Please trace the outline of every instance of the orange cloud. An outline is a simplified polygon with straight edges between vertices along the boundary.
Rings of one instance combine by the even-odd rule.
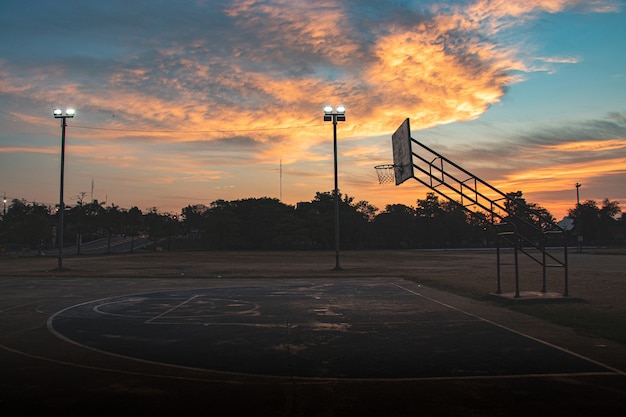
[[[626,173],[626,157],[610,159],[557,165],[530,170],[525,170],[508,174],[505,179],[492,181],[493,185],[505,192],[509,192],[521,190],[529,202],[534,202],[545,208],[558,218],[567,214],[567,210],[576,206],[573,197],[563,200],[554,197],[565,191],[572,191],[577,182],[590,183],[597,179],[606,178],[616,175],[622,175]],[[623,198],[618,195],[610,198]],[[607,196],[599,196],[603,198]],[[537,198],[541,200],[533,200]]]
[[[495,33],[514,25],[518,25],[523,22],[533,18],[536,13],[540,12],[555,13],[560,12],[566,9],[581,9],[593,12],[614,12],[620,9],[619,3],[609,0],[529,0],[521,1],[499,0],[477,0],[465,9],[458,8],[457,13],[466,15],[473,21],[480,22],[483,28],[485,28],[491,33]]]
[[[230,8],[226,10],[227,15],[238,18],[238,26],[245,28],[250,27],[263,28],[264,38],[273,40],[288,37],[289,50],[303,51],[317,53],[323,52],[324,56],[328,57],[336,63],[344,62],[359,49],[358,45],[350,41],[350,36],[344,29],[344,23],[349,19],[345,14],[345,8],[335,1],[317,2],[286,0],[275,1],[270,4],[251,0],[234,1]],[[237,53],[247,53],[240,49]]]
[[[520,1],[498,0],[478,0],[469,6],[467,10],[469,15],[478,20],[510,18],[518,18],[539,11],[554,13],[562,10],[567,7],[573,7],[584,2],[580,0],[534,0]]]
[[[0,153],[30,153],[53,154],[58,154],[60,150],[46,147],[30,147],[24,146],[20,147],[14,146],[0,146]]]
[[[245,166],[265,170],[282,160],[285,166],[296,167],[294,186],[320,190],[332,172],[325,164],[332,164],[332,124],[322,122],[322,104],[346,104],[348,120],[339,125],[341,169],[343,184],[378,198],[396,201],[398,190],[378,187],[372,167],[391,153],[388,138],[379,145],[367,141],[372,138],[390,135],[404,117],[410,117],[413,130],[477,118],[504,96],[507,87],[521,80],[519,73],[534,70],[532,62],[577,63],[579,58],[534,57],[522,62],[520,45],[497,44],[495,33],[534,17],[540,12],[554,13],[574,7],[605,12],[616,5],[611,1],[555,0],[477,0],[461,8],[447,4],[419,15],[418,6],[405,8],[415,14],[416,19],[382,21],[380,27],[354,14],[338,1],[277,0],[269,2],[238,0],[229,3],[225,12],[229,24],[172,40],[108,63],[97,78],[90,79],[74,66],[77,62],[59,58],[54,65],[23,71],[12,62],[0,59],[0,91],[41,108],[65,104],[77,107],[77,117],[70,122],[68,153],[94,163],[120,169],[136,169],[148,181],[161,183],[214,181],[246,174]],[[512,173],[501,181],[502,186],[529,189],[554,188],[577,175],[601,175],[604,162],[564,165]],[[33,106],[11,116],[43,136],[58,138],[58,123],[47,114],[32,116]],[[542,152],[614,151],[624,148],[624,138],[601,142],[578,142],[541,148]],[[58,152],[58,145],[50,148],[13,146],[0,148],[0,152]],[[614,158],[613,169],[623,160]],[[217,15],[225,10],[211,9]]]
[[[545,146],[544,149],[565,152],[589,152],[608,151],[612,151],[626,148],[626,139],[609,139],[611,140],[593,141],[571,142],[560,144]]]
[[[367,72],[377,94],[385,104],[385,110],[380,110],[380,117],[402,114],[412,115],[411,120],[416,129],[431,127],[436,125],[473,119],[485,112],[489,105],[498,102],[504,93],[503,87],[515,81],[505,70],[517,66],[509,57],[488,48],[479,52],[484,55],[480,62],[466,63],[461,62],[458,57],[445,52],[439,38],[440,31],[423,26],[421,30],[395,33],[382,37],[374,50],[378,60]],[[478,50],[478,46],[474,45],[470,49]]]
[[[388,133],[396,126],[398,114],[410,116],[416,129],[476,118],[503,96],[505,86],[517,81],[506,71],[523,66],[508,54],[487,43],[465,38],[464,55],[476,57],[473,62],[463,62],[460,56],[444,51],[446,34],[460,24],[458,15],[440,15],[409,29],[392,28],[391,33],[378,37],[370,54],[364,55],[362,47],[342,28],[348,19],[343,8],[333,1],[315,4],[287,1],[268,4],[251,1],[237,1],[226,11],[243,30],[250,28],[260,29],[268,42],[285,42],[281,44],[262,45],[264,50],[306,52],[308,57],[314,54],[331,69],[343,75],[341,81],[329,81],[324,73],[313,72],[290,77],[278,72],[256,70],[249,63],[268,58],[235,45],[235,59],[220,62],[219,72],[213,68],[216,57],[204,62],[182,57],[178,49],[161,49],[160,54],[180,66],[176,73],[159,79],[171,94],[162,97],[152,92],[127,87],[154,80],[155,74],[147,67],[123,68],[109,77],[109,86],[98,93],[75,84],[66,85],[56,90],[38,91],[43,101],[55,102],[61,97],[70,97],[76,108],[93,109],[114,115],[107,123],[108,129],[131,127],[145,132],[123,131],[125,137],[149,138],[155,142],[171,142],[209,140],[225,136],[218,131],[257,130],[252,136],[262,142],[275,143],[275,150],[267,150],[255,156],[273,158],[287,147],[293,147],[291,154],[305,155],[311,146],[326,140],[327,131],[319,128],[280,132],[279,129],[319,122],[317,111],[325,103],[348,104],[348,121],[341,126],[345,136],[374,136]],[[245,105],[220,101],[220,97],[200,86],[206,84],[219,86],[229,92],[229,98]],[[120,137],[119,131],[99,131],[97,136],[105,140]],[[180,77],[193,77],[197,89],[189,89]],[[465,18],[460,21],[466,29],[477,29],[476,24]],[[263,134],[263,129],[278,129]],[[268,59],[284,59],[279,55]],[[185,131],[177,134],[167,130]]]

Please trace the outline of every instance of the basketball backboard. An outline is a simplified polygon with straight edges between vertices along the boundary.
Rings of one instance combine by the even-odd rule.
[[[394,133],[392,137],[393,157],[394,161],[395,179],[396,185],[399,185],[408,179],[414,176],[411,142],[410,123],[408,117]]]

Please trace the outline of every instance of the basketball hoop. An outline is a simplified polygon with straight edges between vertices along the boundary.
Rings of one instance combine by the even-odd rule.
[[[374,167],[378,176],[379,184],[389,184],[395,182],[395,169],[394,171],[395,166],[392,164],[381,164],[383,165],[378,165]]]

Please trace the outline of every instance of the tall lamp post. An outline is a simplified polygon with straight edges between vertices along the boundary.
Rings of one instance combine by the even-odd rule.
[[[337,157],[337,121],[345,121],[345,113],[346,109],[345,106],[338,106],[334,108],[331,106],[324,106],[324,121],[333,121],[333,133],[334,155],[334,203],[335,243],[335,257],[336,259],[335,270],[340,270],[341,268],[339,258],[339,201],[338,180]]]
[[[59,207],[60,213],[59,213],[58,236],[59,243],[58,248],[58,268],[59,270],[63,268],[63,244],[64,236],[63,232],[64,226],[64,212],[65,208],[64,203],[64,170],[65,148],[65,140],[67,123],[66,119],[75,117],[75,109],[66,109],[64,113],[62,109],[54,109],[53,112],[54,118],[61,119],[62,136],[61,139],[61,150],[60,173],[60,200]]]

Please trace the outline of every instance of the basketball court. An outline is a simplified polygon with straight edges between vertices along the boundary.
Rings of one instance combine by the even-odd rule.
[[[611,370],[427,297],[403,282],[354,282],[295,283],[278,285],[193,289],[136,294],[98,300],[70,307],[52,316],[47,324],[51,332],[67,342],[108,354],[171,365],[223,372],[268,376],[304,378],[436,378],[577,373],[605,373]]]
[[[531,318],[431,289],[403,279],[369,278],[171,280],[159,279],[76,279],[23,278],[3,280],[0,351],[3,373],[0,409],[59,412],[80,411],[93,413],[127,410],[213,410],[219,415],[398,415],[412,415],[419,410],[439,410],[443,416],[480,409],[491,410],[476,415],[527,415],[529,409],[568,410],[570,416],[579,412],[620,410],[626,399],[626,373],[616,365],[590,353],[589,346],[566,329],[540,325]]]

